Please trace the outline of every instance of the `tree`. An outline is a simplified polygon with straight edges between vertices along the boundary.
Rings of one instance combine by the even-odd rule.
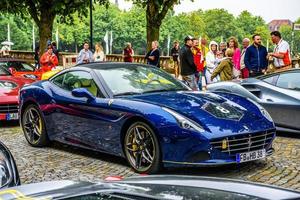
[[[168,11],[168,10],[172,9],[175,4],[179,4],[181,0],[133,0],[133,2],[137,4],[143,6],[141,7],[146,8],[146,19],[147,39],[147,50],[151,49],[151,42],[157,40],[158,42],[159,38],[160,27],[162,23],[162,22],[166,15]]]
[[[85,16],[89,13],[87,11],[89,4],[90,6],[90,1],[86,0],[75,0],[77,1],[71,0],[6,0],[4,1],[0,1],[0,12],[7,12],[11,13],[18,14],[23,17],[29,14],[32,18],[36,24],[39,30],[40,44],[40,50],[45,49],[47,40],[52,38],[52,34],[53,24],[56,16],[60,16],[60,20],[65,22],[72,23],[74,19],[72,14],[76,12],[81,16]],[[110,2],[107,0],[92,0],[96,2],[103,4],[107,4]]]
[[[204,12],[203,17],[202,17],[206,26],[205,30],[208,36],[211,40],[214,40],[219,41],[221,38],[226,39],[230,37],[231,36],[237,36],[237,29],[234,22],[235,19],[233,15],[228,12],[227,10],[221,9],[214,9]]]

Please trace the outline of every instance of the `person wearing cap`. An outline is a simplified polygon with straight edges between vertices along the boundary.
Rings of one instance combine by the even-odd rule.
[[[196,81],[195,73],[197,72],[197,67],[194,62],[194,57],[192,53],[191,48],[193,44],[193,37],[189,36],[186,36],[184,40],[185,44],[180,50],[180,70],[182,78],[193,90],[197,90],[198,88]]]
[[[269,53],[268,57],[273,57],[273,63],[276,69],[276,71],[283,71],[287,69],[291,68],[291,62],[290,47],[288,43],[284,40],[281,37],[281,33],[278,31],[274,31],[270,33],[272,41],[272,42],[276,45],[274,49],[273,53]]]
[[[53,52],[53,47],[51,44],[47,46],[47,51],[41,56],[40,61],[41,68],[42,72],[45,72],[50,71],[58,65],[58,61],[57,57]]]

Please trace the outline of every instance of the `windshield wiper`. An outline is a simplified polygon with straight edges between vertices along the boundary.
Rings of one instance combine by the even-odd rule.
[[[140,92],[122,92],[124,93],[120,93],[113,95],[116,96],[121,96],[126,95],[130,95],[143,94]]]
[[[163,92],[178,91],[186,91],[186,89],[182,88],[180,89],[165,89],[153,90],[142,92],[145,93],[151,93],[154,92],[152,93],[157,92]]]

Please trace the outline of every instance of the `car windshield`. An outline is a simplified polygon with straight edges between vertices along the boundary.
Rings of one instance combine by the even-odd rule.
[[[7,62],[8,69],[9,68],[14,68],[16,71],[21,72],[31,72],[35,71],[35,68],[31,65],[27,63],[23,62],[15,61],[11,61]]]
[[[163,71],[157,68],[147,66],[139,65],[129,65],[127,66],[123,66],[111,68],[103,68],[95,70],[98,75],[102,76],[105,82],[112,92],[114,96],[123,95],[129,95],[156,92],[172,91],[189,90],[189,88],[182,83]]]
[[[7,76],[11,74],[1,65],[1,64],[0,62],[0,75],[3,76]]]

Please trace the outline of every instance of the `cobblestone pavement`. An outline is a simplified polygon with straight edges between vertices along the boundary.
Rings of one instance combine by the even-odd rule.
[[[89,181],[98,181],[108,176],[114,175],[118,175],[126,177],[136,175],[127,164],[125,159],[105,154],[74,148],[63,144],[55,143],[49,147],[43,148],[34,148],[29,145],[25,139],[21,130],[17,124],[9,125],[4,126],[0,124],[0,139],[11,151],[16,161],[22,183],[29,183],[52,180],[60,180],[65,179]],[[242,164],[219,167],[208,167],[181,169],[175,168],[166,170],[162,173],[171,174],[177,174],[196,175],[222,177],[245,180],[270,184],[300,191],[300,138],[277,137],[274,143],[275,153],[270,157],[265,160]]]

